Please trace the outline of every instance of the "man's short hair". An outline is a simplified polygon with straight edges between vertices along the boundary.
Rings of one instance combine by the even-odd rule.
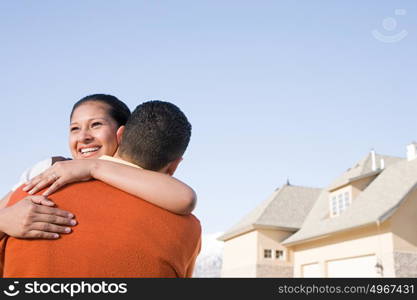
[[[102,94],[92,94],[81,99],[75,103],[73,107],[70,116],[71,120],[73,113],[76,108],[85,103],[90,102],[98,102],[102,103],[107,104],[109,109],[108,112],[109,116],[116,122],[118,127],[125,125],[131,114],[130,110],[125,103],[120,100],[116,97],[112,95]]]
[[[120,156],[125,159],[146,169],[159,171],[170,162],[182,157],[188,145],[191,135],[191,125],[182,111],[175,105],[171,103],[162,101],[148,101],[136,107],[126,125],[122,138],[119,150]]]

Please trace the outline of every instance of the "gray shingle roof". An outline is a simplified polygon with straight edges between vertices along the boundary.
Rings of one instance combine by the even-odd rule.
[[[417,184],[417,159],[409,161],[397,158],[397,162],[388,166],[380,173],[356,199],[353,199],[351,206],[339,216],[332,218],[329,217],[329,191],[323,190],[306,219],[302,227],[298,232],[287,239],[282,243],[288,245],[321,237],[333,233],[347,230],[371,224],[377,222],[382,222],[392,215],[405,198],[409,192],[413,190]]]
[[[276,190],[268,199],[263,202],[256,208],[247,215],[239,222],[217,239],[225,241],[243,233],[250,231],[258,227],[278,228],[293,231],[298,230],[301,226],[304,220],[320,193],[321,189],[289,185],[283,185],[281,188]]]

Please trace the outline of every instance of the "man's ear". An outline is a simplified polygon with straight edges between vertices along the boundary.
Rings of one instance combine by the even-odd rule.
[[[173,175],[175,172],[178,166],[183,159],[182,157],[179,158],[171,162],[167,165],[166,173],[170,175],[170,176],[174,176]]]
[[[122,138],[123,133],[125,129],[125,126],[123,125],[121,126],[117,129],[116,136],[118,145],[120,145]]]

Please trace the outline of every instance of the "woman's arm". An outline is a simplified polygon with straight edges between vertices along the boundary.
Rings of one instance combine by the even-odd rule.
[[[193,189],[184,183],[173,177],[162,173],[132,167],[114,162],[98,159],[76,160],[57,162],[45,172],[32,179],[24,189],[32,194],[43,188],[50,186],[42,195],[47,196],[63,186],[72,182],[85,181],[95,178],[165,209],[177,214],[190,214],[194,208],[196,203],[196,195]]]

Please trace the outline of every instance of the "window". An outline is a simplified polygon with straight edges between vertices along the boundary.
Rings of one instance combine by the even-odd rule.
[[[331,202],[331,209],[332,215],[336,214],[334,213],[337,212],[338,208],[337,200],[336,196],[333,196]]]
[[[264,258],[272,258],[272,250],[270,249],[264,249]]]
[[[277,250],[276,249],[275,254],[276,259],[282,260],[286,259],[284,257],[284,251],[282,250]]]
[[[346,192],[344,194],[344,205],[345,209],[349,207],[350,205],[350,199],[349,194],[350,193]]]
[[[351,199],[350,194],[349,192],[343,192],[336,195],[331,196],[330,201],[331,216],[333,217],[339,215],[349,207],[351,203]]]
[[[344,205],[343,196],[344,195],[340,194],[338,196],[338,207],[339,213],[343,211],[344,209]]]

